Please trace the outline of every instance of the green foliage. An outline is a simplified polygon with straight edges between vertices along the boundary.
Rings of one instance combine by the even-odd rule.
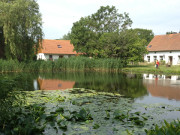
[[[5,127],[8,123],[5,122],[8,121],[11,117],[12,112],[16,111],[15,110],[13,107],[14,103],[16,103],[21,104],[21,100],[18,101],[19,96],[16,94],[20,93],[16,91],[18,89],[19,90],[16,85],[16,81],[12,79],[4,77],[1,77],[0,80],[0,107],[1,105],[0,110],[0,129],[4,129],[2,128]]]
[[[59,39],[64,40],[70,40],[70,33],[63,35],[63,37]]]
[[[0,58],[5,58],[4,50],[5,48],[5,44],[3,32],[3,28],[1,24],[1,19],[0,21]]]
[[[99,57],[109,57],[107,52],[102,50],[108,45],[111,46],[111,44],[115,45],[116,47],[116,43],[117,37],[116,34],[127,29],[130,25],[131,27],[132,22],[127,13],[121,14],[118,13],[116,8],[113,5],[112,7],[108,6],[104,7],[102,5],[98,11],[90,16],[82,18],[77,22],[74,23],[71,31],[70,38],[74,46],[76,51],[79,52],[83,53],[88,56]],[[106,41],[105,36],[109,39],[110,44],[105,43],[102,41]],[[115,37],[114,36],[116,37],[111,40],[111,37]]]
[[[19,107],[13,108],[15,109],[12,114],[11,112],[10,118],[2,122],[5,122],[1,124],[4,124],[2,125],[1,126],[4,127],[0,129],[0,133],[3,133],[9,135],[14,134],[12,135],[21,134],[27,135],[38,134],[42,134],[44,131],[45,125],[41,124],[41,121],[40,121],[44,116],[45,111],[44,110],[45,108],[39,105],[33,104],[35,105],[31,105],[20,108]]]
[[[78,121],[76,122],[80,121],[93,120],[92,116],[91,115],[89,110],[84,108],[81,108],[79,112],[75,111],[71,112],[72,111],[69,111],[69,115],[68,116],[64,115],[63,116],[66,120],[71,121]]]
[[[18,61],[14,60],[4,60],[0,59],[0,72],[19,72],[23,71],[24,65],[23,63],[19,63]]]
[[[12,118],[12,112],[18,111],[16,110],[18,109],[13,106],[19,106],[23,104],[24,102],[24,93],[20,91],[24,90],[28,90],[33,89],[33,80],[29,79],[29,77],[25,75],[14,75],[16,76],[9,78],[11,77],[0,77],[0,112],[0,121],[1,121],[0,125],[0,129],[9,124],[11,124],[7,121]],[[22,84],[22,79],[25,82],[23,83]]]
[[[144,121],[148,119],[149,118],[147,118],[140,113],[142,112],[129,113],[129,111],[124,111],[116,110],[113,115],[114,115],[114,119],[116,119],[122,121],[123,123],[127,123],[131,122],[135,125],[143,127],[145,124],[145,122]]]
[[[171,31],[170,32],[166,32],[166,35],[171,34],[177,34],[177,32]],[[179,33],[180,33],[180,32],[179,31]]]
[[[156,125],[154,129],[150,130],[145,130],[146,134],[149,135],[179,135],[180,133],[180,121],[178,120],[175,121],[175,119],[173,122],[169,123],[165,120],[164,121],[164,125],[161,127],[157,125]]]
[[[37,51],[41,42],[42,36],[42,28],[41,30],[42,24],[41,15],[39,12],[39,7],[36,1],[34,0],[14,0],[10,2],[8,1],[1,1],[0,4],[0,8],[1,10],[0,14],[0,18],[1,22],[0,27],[2,26],[3,30],[3,36],[5,40],[5,46],[1,45],[1,48],[4,49],[3,51],[6,56],[7,59],[16,59],[20,61],[26,61],[31,60]]]
[[[146,52],[147,54],[146,46],[148,42],[152,39],[154,34],[153,34],[151,30],[139,29],[132,29],[128,30],[127,28],[132,25],[132,21],[127,13],[121,14],[118,13],[116,8],[114,6],[110,7],[111,6],[107,6],[105,7],[100,7],[100,9],[95,13],[87,17],[82,18],[78,21],[74,23],[71,31],[70,36],[71,41],[74,46],[76,51],[79,52],[83,53],[85,55],[97,58],[120,58],[124,60],[124,63],[134,62],[138,62],[143,60],[143,57]]]
[[[119,37],[118,40],[119,38],[119,43],[121,48],[119,54],[120,58],[123,58],[127,63],[132,62],[138,62],[143,60],[143,55],[147,53],[146,47],[145,46],[146,40],[142,39],[140,39],[138,35],[137,35],[135,31],[131,30],[126,30],[128,31],[121,32]]]
[[[147,41],[146,42],[145,46],[147,46],[153,38],[154,36],[154,32],[153,34],[152,30],[144,29],[137,28],[132,30],[135,31],[139,38],[143,40],[143,39]]]

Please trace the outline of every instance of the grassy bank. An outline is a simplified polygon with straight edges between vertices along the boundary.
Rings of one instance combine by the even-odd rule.
[[[0,60],[0,72],[23,72],[21,71],[28,72],[49,72],[68,71],[102,71],[111,72],[111,71],[115,72],[119,72],[124,65],[122,61],[123,60],[117,59],[93,59],[92,57],[92,59],[85,57],[73,57],[69,58],[64,58],[53,61],[34,61],[27,63],[21,63],[17,61],[10,60],[8,61],[4,60]]]
[[[123,68],[122,71],[124,72],[139,73],[145,73],[160,74],[180,74],[180,66],[176,66],[166,67],[166,65],[160,65],[158,69],[156,69],[154,65],[139,65],[137,66],[128,66]]]

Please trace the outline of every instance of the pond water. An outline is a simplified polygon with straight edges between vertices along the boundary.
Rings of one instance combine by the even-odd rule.
[[[180,76],[152,75],[154,74],[139,74],[109,73],[80,72],[72,73],[62,72],[60,73],[47,73],[33,74],[21,73],[1,74],[0,77],[5,76],[9,78],[15,78],[18,80],[18,84],[21,89],[29,91],[40,90],[64,90],[72,88],[82,88],[95,90],[105,92],[118,93],[127,97],[133,98],[134,103],[144,103],[148,104],[155,103],[162,103],[176,106],[180,106]]]

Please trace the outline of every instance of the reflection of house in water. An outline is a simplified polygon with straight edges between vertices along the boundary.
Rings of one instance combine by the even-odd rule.
[[[69,88],[73,88],[73,87],[75,83],[75,81],[67,81],[52,79],[40,79],[39,77],[38,82],[40,90],[64,90]]]
[[[179,78],[180,78],[179,76],[172,76],[158,75],[148,74],[144,74],[143,76],[144,80],[143,78],[143,83],[147,88],[147,89],[150,93],[153,96],[158,97],[162,97],[170,99],[180,100],[180,82]]]

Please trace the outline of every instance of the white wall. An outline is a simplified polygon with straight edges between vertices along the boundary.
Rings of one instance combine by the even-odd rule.
[[[38,53],[37,56],[37,60],[41,60],[39,59],[44,60],[49,60],[49,55],[52,55],[52,59],[55,60],[59,59],[59,55],[58,55],[53,54],[55,55],[51,54]],[[69,58],[67,57],[76,56],[74,55],[61,55],[65,58]]]
[[[172,56],[172,65],[180,65],[180,58],[179,60],[180,56],[180,51],[173,51],[169,52],[149,52],[148,54],[144,56],[144,60],[148,62],[148,56],[150,56],[150,62],[149,60],[150,63],[154,62],[154,56],[156,56],[158,61],[160,61],[160,56],[163,56],[163,59],[166,63],[166,65],[169,61],[169,56]]]
[[[37,56],[37,60],[47,60],[44,54],[45,53],[38,53]]]

